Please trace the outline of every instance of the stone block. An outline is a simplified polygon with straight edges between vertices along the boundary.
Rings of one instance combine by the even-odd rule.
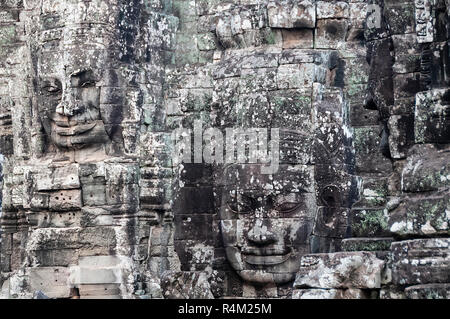
[[[394,98],[397,99],[413,97],[421,91],[420,80],[420,73],[407,73],[405,74],[397,74],[393,76]]]
[[[101,206],[106,204],[106,201],[105,184],[101,183],[95,183],[91,184],[91,183],[87,184],[83,183],[82,191],[82,195],[83,205],[88,206]]]
[[[315,69],[315,65],[311,63],[297,64],[281,65],[279,66],[277,76],[277,85],[279,89],[302,89],[308,87],[312,87],[314,79]]]
[[[449,299],[450,293],[450,284],[445,283],[443,284],[429,284],[412,286],[405,288],[405,294],[407,299]]]
[[[80,297],[80,299],[90,299],[88,297],[100,297],[100,296],[104,297],[108,296],[115,300],[114,296],[120,297],[121,293],[119,284],[81,284],[78,286]],[[102,299],[101,297],[97,299]],[[119,299],[121,298],[116,298]]]
[[[353,57],[349,57],[344,59],[345,66],[344,71],[344,82],[347,87],[351,88],[356,85],[365,85],[369,81],[370,69],[365,56],[359,56]]]
[[[174,221],[176,229],[175,236],[175,240],[182,239],[203,240],[210,239],[212,220],[211,214],[180,215],[176,214]]]
[[[30,288],[33,292],[36,291],[41,291],[50,298],[67,298],[70,296],[69,273],[69,269],[65,267],[40,267],[36,268],[29,268],[29,278]]]
[[[391,156],[396,159],[405,158],[407,152],[409,148],[414,142],[414,119],[412,115],[392,115],[389,119],[388,123],[389,133],[389,147]]]
[[[325,1],[318,1],[316,11],[317,9],[317,17],[318,19],[343,18],[348,18],[349,16],[349,5],[347,2],[341,1],[335,2],[333,3]]]
[[[445,148],[441,150],[437,149],[433,144],[420,144],[412,147],[410,150],[407,162],[401,174],[402,184],[402,191],[407,193],[435,191],[439,189],[444,189],[450,187],[450,162],[448,158],[448,152]]]
[[[380,130],[379,126],[373,127],[358,127],[354,129],[354,140],[356,155],[356,167],[357,173],[372,173],[389,174],[392,170],[392,165],[390,160],[384,157],[380,151],[381,142],[382,142],[380,135]]]
[[[388,251],[392,242],[394,238],[384,237],[382,238],[349,238],[343,239],[341,243],[343,251]]]
[[[277,127],[286,129],[308,131],[312,130],[312,123],[311,119],[312,113],[311,96],[310,98],[311,91],[307,89],[301,89],[297,90],[278,90],[269,96],[269,103],[273,112],[273,118],[272,127]],[[308,146],[311,142],[304,143],[307,136],[297,138],[301,141],[297,147],[297,151],[300,152],[305,151],[305,153],[309,153],[310,146]],[[305,148],[299,147],[302,143]],[[309,161],[308,159],[305,164]]]
[[[112,267],[117,267],[122,261],[120,257],[111,255],[106,255],[108,256],[88,256],[80,257],[79,260],[78,265],[81,267],[101,268]]]
[[[184,187],[180,189],[174,202],[174,211],[180,214],[210,214],[214,213],[214,206],[213,191],[212,187]]]
[[[365,109],[361,102],[359,103],[351,103],[350,106],[350,120],[351,126],[355,127],[362,126],[373,126],[378,124],[378,121],[379,115],[378,111],[372,110]]]
[[[383,286],[380,290],[379,299],[389,299],[393,300],[400,299],[406,299],[405,293],[403,288],[395,286]]]
[[[368,4],[363,2],[351,2],[347,5],[349,5],[349,21],[351,21],[353,29],[354,28],[359,29],[363,29],[366,22],[367,13],[368,9]]]
[[[450,218],[449,214],[450,208],[450,192],[445,192],[441,191],[430,195],[426,195],[420,194],[409,196],[402,198],[402,202],[389,214],[388,225],[389,231],[398,236],[434,236],[439,235],[446,236],[450,235]]]
[[[384,261],[377,258],[374,253],[366,252],[337,252],[339,253],[305,255],[301,257],[301,264],[294,283],[294,288],[347,288],[370,289],[380,288],[381,284],[381,273],[384,266]]]
[[[430,91],[417,93],[416,98],[416,102],[414,128],[415,138],[416,143],[447,143],[450,139],[450,89],[436,89]]]
[[[415,13],[416,23],[415,28],[419,43],[426,43],[433,42],[434,38],[433,16],[432,9],[432,1],[428,0],[415,0]]]
[[[369,208],[376,208],[381,207],[385,205],[388,199],[389,192],[388,187],[388,183],[390,181],[386,178],[374,178],[364,177],[362,181],[362,187],[360,195],[360,200],[355,204],[354,208],[360,207]]]
[[[315,60],[314,55],[312,50],[291,49],[287,49],[282,51],[280,58],[280,64],[291,64],[310,63],[314,63]]]
[[[70,268],[70,284],[72,285],[91,284],[118,284],[121,282],[120,273],[119,269],[98,268],[86,267],[79,267],[75,266]]]
[[[313,234],[317,236],[331,238],[341,238],[345,237],[347,229],[347,224],[348,210],[346,209],[335,207],[319,207],[317,213],[315,223],[314,222]]]
[[[313,36],[313,29],[282,29],[282,35],[283,43],[282,45],[283,49],[312,49],[314,41]]]
[[[315,131],[313,158],[315,163],[326,164],[343,165],[354,166],[354,161],[351,148],[348,146],[349,142],[348,136],[345,127],[335,122],[327,122],[323,123],[320,123]]]
[[[113,216],[109,211],[102,208],[92,207],[82,207],[82,215],[80,219],[80,226],[83,227],[108,226],[111,226],[115,224]]]
[[[314,174],[317,203],[322,206],[349,208],[356,201],[357,193],[357,181],[354,175],[350,174],[352,167],[343,165],[316,164],[314,167]],[[329,196],[330,190],[333,194],[331,197]]]
[[[391,34],[401,34],[414,33],[416,28],[415,21],[415,8],[413,3],[402,2],[400,3],[389,3],[384,11],[386,15],[386,18],[389,22],[390,30]]]
[[[165,299],[212,299],[214,298],[211,292],[211,288],[208,279],[208,275],[204,272],[182,272],[166,271],[161,278],[161,286]]]
[[[82,203],[81,190],[60,190],[62,191],[51,192],[49,198],[49,209],[55,211],[61,211],[74,210],[81,209]]]
[[[41,172],[34,175],[35,185],[37,191],[62,190],[76,189],[80,187],[80,182],[78,174],[78,165],[71,165],[64,167],[59,167],[52,169],[46,169],[42,168]]]
[[[248,69],[242,70],[241,76],[239,81],[240,87],[240,92],[245,94],[249,94],[253,92],[262,92],[276,90],[276,82],[277,68],[260,68],[256,69]]]
[[[315,30],[315,47],[321,49],[337,49],[342,48],[343,44],[345,40],[348,30],[348,19],[321,19],[317,21],[317,26]]]
[[[267,7],[267,11],[269,23],[269,26],[273,28],[314,28],[316,21],[316,7],[313,1],[307,0],[296,1],[292,0],[279,0],[275,1],[270,1]]]
[[[353,237],[388,237],[391,235],[389,230],[388,223],[388,210],[383,208],[353,208],[350,213],[349,224],[351,235]]]
[[[376,299],[371,297],[371,293],[365,290],[359,289],[349,288],[351,289],[297,289],[293,291],[292,295],[292,299]]]
[[[446,283],[450,282],[450,258],[449,254],[450,238],[431,238],[429,239],[419,239],[396,242],[392,243],[391,247],[392,277],[392,283],[399,285],[416,285],[434,283]]]

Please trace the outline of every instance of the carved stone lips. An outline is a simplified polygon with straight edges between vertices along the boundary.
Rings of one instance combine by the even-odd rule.
[[[267,266],[281,264],[288,260],[290,258],[291,254],[292,253],[287,253],[289,254],[279,255],[265,255],[267,256],[259,255],[253,255],[243,254],[242,256],[245,262],[252,265],[265,265]]]
[[[55,131],[58,135],[65,136],[72,136],[82,134],[89,131],[93,129],[97,124],[98,123],[94,122],[92,123],[84,124],[80,124],[73,126],[66,126],[68,127],[61,126],[57,124],[55,127]]]
[[[256,265],[273,265],[280,264],[288,260],[291,255],[291,250],[287,248],[278,248],[242,248],[242,256],[244,261],[249,264]]]

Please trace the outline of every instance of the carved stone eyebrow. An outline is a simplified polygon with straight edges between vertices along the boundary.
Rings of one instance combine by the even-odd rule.
[[[85,73],[86,73],[90,71],[92,72],[91,70],[87,69],[80,69],[76,70],[69,75],[72,77],[79,77],[83,75]]]
[[[50,85],[55,86],[60,86],[60,82],[57,78],[51,78],[53,77],[48,78],[40,78],[41,86],[46,86]]]
[[[288,193],[286,194],[279,194],[279,195],[275,197],[275,204],[278,205],[279,205],[285,202],[289,202],[293,203],[294,202],[298,202],[301,198],[300,194],[298,193]]]
[[[70,75],[71,81],[71,83],[73,87],[79,86],[80,84],[85,82],[87,81],[91,81],[95,80],[93,71],[89,69],[80,69],[75,71]]]

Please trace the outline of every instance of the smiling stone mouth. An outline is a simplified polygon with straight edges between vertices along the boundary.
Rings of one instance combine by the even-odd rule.
[[[241,252],[244,263],[245,262],[252,265],[266,266],[270,266],[284,263],[286,261],[290,258],[292,254],[292,250],[288,247],[262,247],[258,248],[250,247],[244,247]]]
[[[262,255],[246,254],[242,254],[243,260],[247,263],[253,265],[261,265],[270,266],[284,263],[286,261],[290,258],[291,254],[290,251],[289,253],[281,255]]]
[[[82,134],[87,132],[93,129],[97,124],[96,122],[92,122],[94,123],[82,124],[77,124],[79,125],[65,127],[56,125],[55,127],[55,131],[57,135],[64,136],[73,136]]]

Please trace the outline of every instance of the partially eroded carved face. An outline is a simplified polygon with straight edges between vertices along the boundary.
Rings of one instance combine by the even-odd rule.
[[[307,165],[281,165],[277,175],[264,175],[260,173],[261,165],[257,164],[230,165],[225,171],[225,185],[223,190],[220,217],[221,233],[228,260],[232,266],[245,281],[262,284],[274,283],[281,284],[293,280],[298,269],[301,255],[309,252],[309,241],[316,209],[315,196],[311,189],[313,176],[312,170]]]

